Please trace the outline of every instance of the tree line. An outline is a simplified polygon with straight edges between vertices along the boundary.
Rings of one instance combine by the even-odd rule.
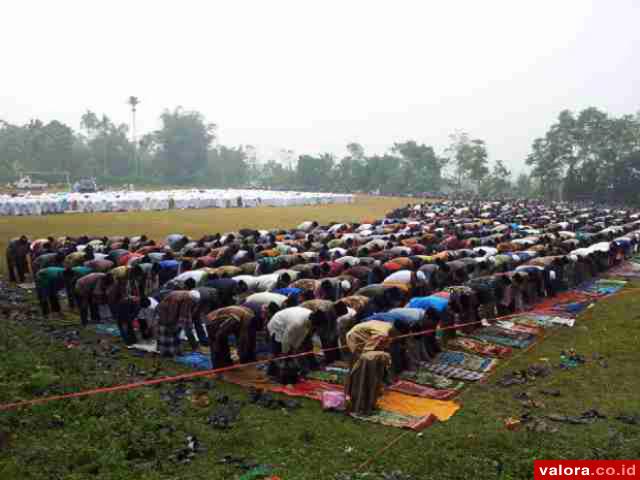
[[[78,131],[56,119],[47,123],[36,119],[19,126],[0,120],[0,181],[12,180],[22,172],[69,172],[72,178],[92,176],[107,184],[141,184],[276,188],[345,192],[375,192],[383,194],[421,194],[458,193],[486,197],[531,196],[577,200],[588,198],[605,201],[638,201],[640,181],[640,120],[638,116],[613,117],[595,108],[589,108],[578,113],[563,111],[544,137],[535,139],[526,162],[531,168],[530,174],[522,173],[514,180],[504,162],[498,159],[490,161],[486,142],[462,131],[451,134],[449,144],[441,153],[431,146],[411,140],[393,144],[386,154],[369,156],[361,144],[351,143],[346,146],[346,154],[340,158],[332,154],[301,154],[294,163],[274,160],[259,163],[251,146],[226,146],[219,143],[215,124],[209,123],[201,113],[177,108],[164,111],[160,117],[161,129],[144,135],[132,143],[128,124],[116,124],[107,116],[88,111],[81,117]]]

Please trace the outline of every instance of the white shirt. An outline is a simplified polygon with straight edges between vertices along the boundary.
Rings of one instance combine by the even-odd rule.
[[[492,256],[496,255],[498,252],[497,248],[486,246],[482,246],[480,247],[476,247],[472,250],[479,253],[484,250],[484,256]]]
[[[192,270],[190,271],[184,272],[174,277],[173,281],[184,282],[189,279],[193,279],[198,286],[206,278],[207,272],[203,270]]]
[[[286,269],[281,269],[273,272],[279,276],[284,275],[282,274],[287,273],[291,279],[291,281],[295,281],[299,276],[300,272],[296,270]]]
[[[261,305],[268,305],[272,303],[276,304],[280,307],[282,307],[288,297],[287,296],[272,292],[262,292],[260,293],[255,293],[247,297],[245,301],[250,302],[257,303]]]
[[[306,221],[297,226],[297,228],[298,230],[307,231],[311,230],[313,227],[313,222],[311,221]]]
[[[261,292],[265,292],[274,289],[278,281],[280,274],[276,273],[267,274],[256,277],[257,283],[256,290]]]
[[[352,266],[358,265],[360,262],[360,258],[358,257],[348,256],[344,256],[333,260],[336,262],[342,264],[347,262]]]
[[[235,281],[238,282],[242,281],[243,282],[247,285],[248,289],[248,291],[256,291],[258,287],[258,277],[253,276],[249,275],[238,275],[240,276],[235,276],[231,278]]]
[[[344,331],[343,324],[345,324],[349,325],[352,320],[356,317],[357,313],[355,310],[350,307],[347,307],[347,313],[337,318],[337,327],[339,332]]]
[[[583,257],[584,257],[588,256],[591,252],[586,248],[580,248],[570,252],[570,256]]]
[[[384,279],[383,284],[394,283],[399,283],[410,284],[413,271],[407,270],[400,270],[393,273]],[[416,272],[416,276],[418,281],[425,282],[425,276],[423,272]]]
[[[238,262],[242,260],[247,257],[248,253],[248,251],[244,250],[239,250],[233,257],[233,261],[236,262]]]
[[[609,242],[601,242],[590,246],[588,249],[593,252],[597,251],[604,252],[608,252],[610,248],[610,246]]]
[[[280,311],[275,314],[268,323],[267,326],[270,336],[274,336],[275,340],[282,344],[282,352],[286,354],[293,350],[297,350],[311,331],[312,327],[310,316],[312,311],[302,307],[292,307]]]

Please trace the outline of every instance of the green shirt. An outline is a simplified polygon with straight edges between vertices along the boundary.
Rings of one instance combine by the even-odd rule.
[[[61,288],[64,283],[64,268],[58,267],[48,267],[38,271],[36,278],[36,282],[39,287],[48,290],[54,288]]]
[[[83,266],[79,266],[77,267],[73,267],[72,270],[74,274],[74,279],[80,278],[87,275],[91,273],[93,273],[93,271],[91,268]]]

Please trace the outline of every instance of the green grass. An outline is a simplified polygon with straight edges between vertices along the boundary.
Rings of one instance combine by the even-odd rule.
[[[634,313],[640,308],[640,299],[634,292],[603,301],[580,318],[574,329],[562,329],[532,350],[503,364],[487,384],[470,386],[460,398],[464,408],[448,422],[434,425],[419,436],[411,431],[381,456],[376,453],[400,434],[401,430],[358,422],[338,414],[324,413],[317,402],[303,401],[303,408],[289,413],[247,405],[242,408],[238,424],[228,431],[215,430],[204,422],[216,404],[215,396],[224,393],[237,400],[247,400],[244,389],[218,382],[210,394],[212,406],[200,408],[183,399],[179,413],[172,413],[159,395],[171,385],[55,402],[0,414],[0,431],[8,442],[0,451],[0,478],[193,479],[234,478],[241,470],[217,462],[225,455],[240,456],[276,466],[276,472],[284,479],[329,479],[339,472],[355,472],[360,464],[373,457],[372,472],[400,470],[417,478],[532,478],[532,461],[537,458],[583,459],[640,457],[640,426],[628,426],[612,418],[623,412],[640,413],[640,384],[637,374],[640,321]],[[42,324],[6,321],[2,330],[0,348],[0,403],[33,398],[48,388],[50,394],[130,382],[126,369],[131,362],[150,372],[159,367],[158,376],[188,371],[173,364],[119,353],[112,369],[98,368],[91,354],[75,349],[69,349],[45,335]],[[526,390],[546,405],[532,412],[538,415],[554,413],[577,415],[593,407],[610,417],[587,426],[556,424],[560,432],[553,434],[505,430],[504,419],[522,414],[525,410],[512,396]],[[557,364],[562,349],[574,348],[589,359],[596,353],[607,358],[607,368],[594,361],[570,371],[554,369],[553,374],[527,387],[499,388],[494,381],[512,369],[519,369],[545,358]],[[183,446],[185,435],[194,433],[208,450],[188,465],[179,465],[169,460],[172,453]],[[553,387],[563,392],[560,398],[543,397],[537,391]],[[83,331],[83,339],[95,347],[96,335]],[[53,419],[64,422],[64,427],[52,424]],[[106,338],[108,342],[118,344],[118,339]]]
[[[187,398],[179,404],[179,412],[172,412],[160,395],[172,386],[168,385],[62,401],[0,413],[0,479],[235,479],[243,472],[218,460],[227,454],[273,465],[281,479],[333,479],[336,473],[355,473],[363,462],[374,459],[367,471],[378,473],[400,470],[416,479],[507,479],[532,478],[534,458],[584,459],[640,458],[640,426],[628,426],[612,418],[623,412],[640,414],[640,381],[637,374],[640,338],[640,297],[636,291],[604,300],[581,316],[573,329],[561,329],[529,351],[503,364],[487,384],[470,386],[459,399],[464,406],[450,421],[432,426],[421,434],[356,421],[339,414],[322,412],[319,403],[305,400],[297,411],[268,410],[252,405],[243,405],[237,425],[223,432],[205,424],[217,404],[216,395],[225,394],[235,400],[246,401],[246,390],[216,381],[209,408],[196,407]],[[66,348],[61,341],[50,339],[46,322],[4,319],[0,331],[0,404],[36,397],[131,382],[127,369],[130,362],[155,375],[168,375],[190,371],[171,362],[137,357],[121,351],[112,359],[112,368],[97,364],[91,350],[120,344],[118,339],[81,332],[86,351]],[[121,214],[75,215],[1,220],[2,236],[13,236],[23,232],[35,235],[93,232],[100,234],[145,232],[157,237],[177,230],[194,235],[246,226],[287,226],[312,217],[320,221],[376,218],[405,200],[365,199],[353,206],[279,209],[222,210]],[[546,406],[532,411],[536,416],[554,413],[577,415],[594,407],[610,418],[585,426],[554,424],[559,431],[553,434],[506,430],[503,420],[527,411],[513,396],[526,390]],[[499,388],[494,382],[507,372],[547,359],[557,365],[561,351],[570,347],[590,359],[596,353],[607,358],[608,369],[593,361],[571,371],[553,369],[553,374],[527,387]],[[207,450],[187,465],[176,464],[170,456],[184,445],[186,434],[195,434]],[[563,392],[560,398],[543,397],[538,391],[553,387]],[[383,454],[377,453],[400,435],[405,435]],[[108,345],[96,344],[100,337]]]

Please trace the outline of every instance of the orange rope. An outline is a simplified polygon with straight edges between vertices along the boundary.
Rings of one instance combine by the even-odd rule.
[[[193,372],[172,376],[132,383],[99,388],[61,395],[57,395],[36,399],[20,401],[8,404],[0,405],[0,411],[4,411],[46,403],[53,401],[91,396],[103,393],[107,393],[130,390],[152,385],[214,375],[242,368],[264,364],[268,363],[274,360],[280,360],[298,358],[315,354],[315,350],[296,354],[292,354],[278,357],[274,359],[269,359],[228,366],[215,369]],[[443,331],[481,324],[483,321],[476,321],[439,328],[425,330],[393,337],[391,341]],[[522,312],[492,319],[494,321],[515,317],[527,312]],[[347,346],[339,346],[320,350],[320,352],[326,352],[345,349]],[[625,291],[625,293],[640,290],[640,288]]]

